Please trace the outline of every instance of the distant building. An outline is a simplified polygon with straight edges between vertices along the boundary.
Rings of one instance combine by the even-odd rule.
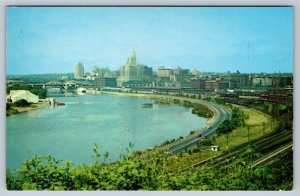
[[[149,81],[151,78],[151,77],[153,74],[152,68],[146,66],[141,64],[137,64],[135,49],[131,54],[127,59],[126,63],[120,69],[120,74],[117,80],[118,86],[123,86],[124,81],[125,82],[134,81],[141,81],[145,80]]]
[[[74,66],[74,78],[76,79],[80,79],[84,77],[84,66],[80,63],[76,63]]]
[[[233,81],[231,82],[239,85],[238,86],[234,85],[229,87],[232,88],[238,88],[236,87],[241,88],[250,87],[251,85],[251,81],[249,75],[250,74],[240,74],[239,72],[237,73],[230,74],[229,79],[229,81]]]
[[[264,76],[257,76],[252,78],[252,82],[253,86],[262,87],[271,86],[273,85],[273,81],[272,77]]]
[[[180,82],[176,82],[175,85],[176,88],[191,88],[191,82],[189,81],[178,81]]]
[[[240,81],[231,80],[230,82],[229,80],[229,89],[239,89],[240,87]]]
[[[103,73],[101,71],[99,67],[95,66],[95,68],[94,66],[90,72],[90,76],[95,77],[103,77]]]
[[[205,81],[205,89],[208,90],[214,91],[219,90],[219,82],[218,82],[215,80],[207,80],[209,81]]]
[[[205,88],[205,80],[201,79],[191,79],[191,87],[196,89],[200,89],[204,90]]]
[[[192,73],[192,75],[196,78],[200,78],[201,76],[201,72],[195,69],[193,69],[191,73]]]
[[[229,89],[229,82],[227,81],[220,81],[219,84],[219,90],[225,90]]]
[[[170,78],[171,74],[172,74],[172,70],[168,68],[164,68],[162,67],[158,69],[157,74],[158,77],[166,78]]]
[[[293,86],[293,76],[274,76],[272,77],[273,81],[273,86],[278,87],[279,87]]]
[[[22,99],[23,99],[30,103],[38,103],[39,99],[38,96],[34,94],[27,90],[11,90],[9,95],[7,96],[7,100],[11,101],[13,103]]]
[[[71,79],[67,76],[61,76],[61,78],[60,79],[64,81],[67,81]]]
[[[116,78],[95,78],[95,86],[96,88],[111,87],[117,87],[117,83]]]

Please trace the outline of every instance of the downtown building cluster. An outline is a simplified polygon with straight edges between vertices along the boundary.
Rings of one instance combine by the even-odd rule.
[[[137,63],[136,53],[134,49],[127,59],[124,65],[120,67],[120,69],[116,71],[111,71],[108,67],[100,68],[96,66],[89,73],[85,74],[83,65],[80,63],[75,64],[74,69],[74,79],[79,80],[84,80],[93,81],[94,87],[101,89],[105,87],[116,87],[139,88],[150,88],[183,89],[196,89],[206,91],[222,91],[230,89],[242,89],[265,88],[292,88],[293,84],[293,77],[292,73],[278,74],[280,73],[272,74],[267,74],[263,73],[259,74],[247,74],[237,71],[233,73],[228,72],[226,73],[202,73],[195,69],[191,71],[188,69],[184,69],[180,67],[174,68],[174,69],[162,66],[159,66],[157,70],[153,71],[152,67]]]

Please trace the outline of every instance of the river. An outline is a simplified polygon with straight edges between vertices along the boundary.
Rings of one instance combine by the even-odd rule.
[[[111,161],[119,160],[121,154],[126,154],[126,149],[130,142],[135,144],[133,150],[143,150],[160,144],[169,139],[177,138],[181,136],[187,135],[190,131],[204,127],[207,121],[206,119],[193,115],[190,108],[186,108],[182,106],[163,103],[159,103],[151,99],[128,97],[103,95],[99,96],[87,96],[65,97],[56,98],[60,102],[64,102],[66,106],[48,107],[6,117],[6,137],[7,167],[11,169],[15,169],[20,167],[22,162],[29,159],[34,155],[53,155],[56,159],[69,160],[76,164],[90,164],[93,160],[93,147],[95,143],[100,144],[100,151],[102,155],[107,151]]]

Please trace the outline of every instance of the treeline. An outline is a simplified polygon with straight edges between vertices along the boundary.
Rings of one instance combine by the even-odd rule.
[[[216,131],[218,135],[223,134],[229,133],[230,132],[236,128],[241,126],[245,126],[245,120],[249,117],[247,116],[246,116],[244,112],[237,107],[233,107],[232,109],[231,118],[230,120],[226,120],[218,127]]]
[[[21,168],[15,174],[7,170],[7,186],[8,190],[291,190],[293,186],[293,170],[292,155],[285,160],[292,160],[282,163],[278,169],[264,167],[256,168],[252,168],[243,160],[235,157],[233,161],[220,167],[207,166],[180,171],[179,169],[170,167],[171,164],[176,165],[177,157],[159,153],[154,156],[148,156],[148,158],[138,158],[134,156],[127,157],[119,162],[109,164],[106,161],[109,154],[106,154],[101,162],[100,155],[96,153],[94,164],[75,166],[69,161],[64,161],[57,160],[51,156],[39,157],[35,156],[30,160],[24,162]]]
[[[47,96],[47,90],[40,87],[34,87],[27,85],[22,85],[16,84],[10,87],[7,87],[6,92],[8,94],[9,94],[11,90],[27,90],[36,95],[40,98],[38,99],[45,99]]]
[[[197,103],[193,103],[189,101],[185,100],[184,99],[183,104],[186,107],[191,107],[192,109],[192,113],[200,117],[208,118],[208,119],[213,117],[214,113],[213,112],[208,106]]]

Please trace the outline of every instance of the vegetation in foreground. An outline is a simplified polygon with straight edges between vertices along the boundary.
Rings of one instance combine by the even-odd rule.
[[[108,154],[104,157],[105,160],[101,162],[100,155],[95,147],[95,160],[93,164],[89,165],[75,166],[69,161],[64,162],[57,160],[50,156],[42,157],[38,157],[34,156],[31,160],[25,162],[16,174],[7,170],[7,188],[10,190],[292,190],[293,174],[292,161],[286,161],[278,168],[268,168],[264,167],[256,168],[251,168],[248,163],[238,157],[233,159],[232,162],[222,167],[205,166],[197,168],[192,168],[184,171],[168,167],[170,163],[176,163],[179,157],[158,153],[154,156],[150,156],[141,158],[137,154],[127,157],[121,161],[109,164],[104,162],[107,160]],[[291,154],[285,160],[292,160]]]

